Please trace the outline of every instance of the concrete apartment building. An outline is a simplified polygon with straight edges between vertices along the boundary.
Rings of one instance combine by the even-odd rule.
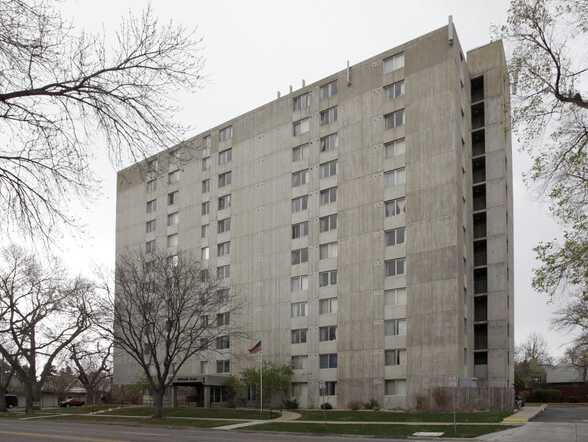
[[[303,407],[316,407],[326,401],[341,409],[353,400],[377,399],[384,408],[415,408],[438,387],[493,390],[510,399],[513,382],[513,220],[509,85],[502,42],[497,41],[463,54],[451,20],[446,26],[292,92],[201,134],[148,160],[121,171],[118,177],[116,242],[117,254],[128,248],[166,248],[171,256],[184,249],[202,256],[203,262],[244,308],[231,319],[250,339],[232,339],[228,349],[212,351],[186,364],[178,377],[176,385],[206,387],[205,404],[221,400],[222,380],[258,363],[257,358],[246,349],[261,338],[265,360],[291,364],[295,372],[291,391]],[[136,383],[139,372],[123,354],[115,354],[115,383]],[[177,164],[177,148],[189,151],[188,159]],[[143,173],[145,165],[158,166],[158,173]]]

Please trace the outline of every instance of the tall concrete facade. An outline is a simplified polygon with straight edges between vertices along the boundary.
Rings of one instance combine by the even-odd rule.
[[[464,54],[451,24],[294,91],[120,172],[118,178],[116,250],[158,247],[173,256],[184,249],[198,255],[242,308],[230,321],[249,337],[232,340],[229,348],[203,354],[183,366],[177,382],[205,383],[205,375],[214,374],[217,379],[256,364],[258,359],[246,349],[261,339],[265,361],[291,364],[295,372],[291,392],[305,408],[327,402],[343,408],[351,401],[375,399],[386,408],[415,408],[441,388],[495,389],[508,397],[513,386],[513,243],[509,87],[502,44],[498,41]],[[115,382],[134,383],[141,374],[124,354],[115,354]]]

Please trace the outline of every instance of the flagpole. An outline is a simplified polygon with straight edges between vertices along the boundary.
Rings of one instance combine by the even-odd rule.
[[[263,413],[263,346],[260,352],[260,410],[261,414]]]

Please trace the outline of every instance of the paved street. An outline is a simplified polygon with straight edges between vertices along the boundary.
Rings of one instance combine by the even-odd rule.
[[[575,406],[567,405],[549,405],[545,410],[533,419],[534,422],[581,422],[588,423],[588,406],[580,405]]]
[[[99,424],[88,424],[53,422],[45,420],[27,421],[19,421],[11,419],[0,420],[0,442],[37,442],[41,441],[94,442],[153,442],[157,441],[176,442],[275,442],[285,442],[296,440],[307,442],[349,442],[355,440],[367,440],[362,438],[303,435],[295,435],[287,433],[276,434],[201,429],[165,428],[140,427]],[[369,442],[406,442],[406,440],[391,439],[369,438]]]

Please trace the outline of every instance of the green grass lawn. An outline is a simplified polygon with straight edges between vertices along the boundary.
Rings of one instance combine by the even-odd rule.
[[[384,421],[407,422],[453,422],[453,413],[439,412],[417,412],[411,413],[383,411],[355,411],[333,410],[295,410],[302,415],[301,420],[312,420],[321,421],[325,420],[336,421]],[[498,423],[511,414],[506,412],[479,412],[465,413],[461,412],[456,414],[457,422],[464,423],[474,422],[475,423]]]
[[[281,413],[277,412],[264,411],[261,415],[258,410],[251,409],[213,408],[177,407],[179,408],[168,408],[164,409],[164,415],[168,417],[191,417],[213,419],[217,418],[232,419],[270,419],[279,417]],[[141,416],[149,416],[153,414],[153,409],[148,407],[129,407],[117,409],[107,413],[110,417],[112,415]]]
[[[206,420],[188,420],[168,418],[159,419],[147,418],[146,419],[140,418],[135,419],[112,416],[104,417],[90,416],[73,415],[69,416],[60,416],[52,418],[43,419],[38,422],[48,420],[69,422],[73,421],[83,423],[103,424],[114,425],[145,426],[180,427],[203,428],[209,428],[240,423],[237,421],[215,420],[214,419]]]
[[[64,407],[47,408],[37,411],[37,413],[48,414],[64,414],[62,413],[71,414],[85,414],[98,411],[105,410],[110,408],[117,407],[117,405],[94,405],[96,406],[85,405],[87,406],[71,407],[68,408]]]
[[[263,431],[330,434],[361,435],[366,435],[384,437],[398,437],[402,438],[410,436],[416,432],[426,431],[443,432],[445,437],[455,437],[470,438],[507,429],[505,426],[493,425],[459,425],[455,433],[453,426],[445,426],[425,425],[421,426],[411,425],[377,425],[359,424],[355,425],[351,424],[320,424],[314,423],[304,424],[271,422],[257,425],[251,427],[243,428],[244,431]]]

